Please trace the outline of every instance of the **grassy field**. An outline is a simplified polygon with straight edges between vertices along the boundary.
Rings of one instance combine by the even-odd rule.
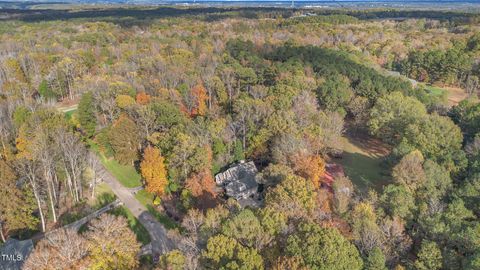
[[[442,87],[430,85],[424,85],[426,84],[422,85],[427,91],[431,95],[439,98],[446,101],[447,102],[449,106],[455,106],[461,101],[467,98],[468,98],[468,96],[465,90],[461,88],[457,87]]]
[[[81,202],[74,206],[67,212],[63,214],[59,217],[59,221],[62,226],[72,223],[80,219],[101,208],[114,201],[116,197],[106,183],[102,183],[97,185],[95,193],[97,194],[94,198],[88,197],[88,199]]]
[[[96,195],[94,199],[90,199],[89,201],[89,205],[96,209],[99,209],[114,201],[116,198],[115,194],[113,192],[109,186],[105,183],[101,183],[96,186],[95,191]]]
[[[343,151],[342,158],[336,159],[335,161],[343,166],[345,173],[352,181],[357,188],[362,191],[367,191],[369,187],[380,191],[382,187],[390,182],[390,178],[388,175],[388,171],[383,166],[384,157],[388,154],[388,150],[377,141],[372,141],[364,139],[355,139],[348,137],[343,137],[342,140]]]
[[[121,183],[123,185],[128,188],[132,188],[137,187],[142,185],[141,181],[141,177],[138,173],[133,166],[127,165],[123,165],[119,163],[113,159],[108,159],[101,154],[101,161],[105,168],[117,178]]]
[[[446,94],[447,90],[443,88],[435,86],[428,85],[424,85],[425,88],[429,94],[436,96],[441,96]]]
[[[135,194],[135,198],[142,204],[146,206],[152,204],[153,198],[153,194],[149,193],[148,192],[144,190],[140,190]]]
[[[119,163],[119,162],[112,158],[108,158],[99,150],[99,146],[92,140],[88,140],[88,144],[91,150],[92,150],[99,156],[102,163],[105,168],[114,176],[120,181],[122,185],[128,188],[132,188],[137,187],[142,185],[141,176],[132,165],[123,165]]]
[[[66,119],[69,120],[71,119],[73,115],[77,110],[78,109],[74,109],[72,110],[66,111],[65,114]]]
[[[143,244],[146,244],[150,242],[150,237],[148,232],[143,226],[133,215],[125,206],[120,206],[110,211],[111,214],[123,216],[128,219],[129,226],[136,235],[137,236],[137,240]],[[104,183],[102,183],[97,186],[96,193],[97,193],[95,201],[94,208],[98,209],[108,204],[109,203],[114,201],[116,197],[108,185]]]

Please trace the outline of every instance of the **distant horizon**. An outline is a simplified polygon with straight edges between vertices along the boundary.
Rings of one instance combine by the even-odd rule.
[[[434,2],[443,3],[453,3],[457,2],[468,3],[480,3],[480,0],[295,0],[295,2],[323,2],[327,3],[346,2],[351,2],[360,3],[364,2],[397,3],[436,3]],[[158,2],[158,3],[167,2],[292,2],[292,0],[119,0],[117,2],[149,2],[153,3]],[[77,2],[116,2],[117,0],[98,0],[100,1],[90,0],[68,0],[64,1],[46,0],[0,0],[0,2],[14,3],[23,2],[43,2],[54,3]]]
[[[11,9],[21,9],[25,10],[42,8],[46,9],[53,8],[55,9],[67,5],[77,5],[87,7],[101,7],[99,6],[112,7],[119,6],[126,7],[130,6],[134,7],[143,6],[150,7],[161,6],[194,7],[232,7],[285,8],[308,9],[375,9],[379,8],[388,9],[408,9],[431,10],[459,11],[470,12],[480,12],[480,0],[59,0],[0,0],[0,10]]]

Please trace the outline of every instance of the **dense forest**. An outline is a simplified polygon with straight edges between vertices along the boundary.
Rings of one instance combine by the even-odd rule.
[[[334,269],[419,269],[480,269],[480,112],[479,93],[480,27],[477,14],[469,13],[386,10],[360,11],[308,11],[284,9],[158,8],[73,10],[67,13],[56,10],[1,11],[0,38],[0,242],[14,239],[34,239],[35,247],[22,266],[26,269],[269,269],[279,270]],[[159,240],[126,203],[86,223],[77,231],[63,228],[116,201],[120,189],[106,180],[109,174],[165,229],[173,247],[160,254],[142,255],[141,250]],[[245,205],[226,194],[214,176],[248,160],[258,168],[258,205]]]

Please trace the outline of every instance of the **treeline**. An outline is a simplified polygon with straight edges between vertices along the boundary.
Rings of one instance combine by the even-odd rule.
[[[311,15],[306,16],[294,17],[287,20],[281,23],[281,26],[286,26],[302,24],[308,25],[315,24],[332,24],[336,25],[345,24],[354,24],[358,23],[358,19],[352,16],[340,14],[332,15]]]
[[[441,83],[449,85],[454,85],[464,80],[472,67],[472,59],[465,53],[455,48],[445,50],[432,50],[423,52],[419,51],[411,52],[408,56],[408,58],[401,63],[401,70],[405,75],[421,82],[432,83]]]
[[[34,11],[26,9],[10,9],[8,7],[2,10],[7,19],[9,15],[14,15],[25,21],[32,21],[64,19],[74,19],[115,20],[122,18],[136,18],[136,23],[146,23],[150,20],[162,18],[197,16],[208,20],[228,17],[233,18],[238,17],[255,19],[268,17],[269,18],[287,18],[295,15],[296,9],[272,8],[252,8],[248,7],[238,8],[199,7],[193,8],[167,7],[153,8],[131,8],[81,9],[66,13],[51,9],[39,9]],[[326,23],[349,23],[357,20],[390,19],[398,20],[413,19],[426,19],[437,20],[450,23],[453,25],[475,24],[480,19],[477,14],[468,12],[454,11],[428,10],[430,11],[414,10],[384,9],[370,10],[311,10],[307,9],[304,11],[319,15],[318,17],[305,19],[306,21]],[[141,21],[142,17],[145,21]]]
[[[460,12],[450,11],[430,10],[426,11],[420,10],[410,10],[388,9],[381,9],[379,10],[374,10],[334,11],[334,13],[339,14],[345,14],[350,16],[355,17],[361,20],[384,19],[404,20],[407,19],[430,19],[444,21],[448,22],[454,25],[474,24],[479,21],[479,16],[474,13]],[[322,11],[316,13],[320,14],[331,14],[331,11]]]
[[[164,18],[195,17],[202,20],[217,20],[227,18],[242,18],[253,19],[264,18],[287,17],[292,16],[294,11],[282,8],[251,8],[221,7],[196,7],[192,8],[170,7],[147,8],[137,7],[128,7],[92,8],[79,8],[67,13],[59,10],[45,8],[34,11],[27,9],[16,9],[7,7],[0,11],[7,19],[16,18],[26,22],[38,22],[63,19],[61,20],[84,19],[94,21],[109,21],[118,23],[127,27],[138,24],[142,25],[150,23],[154,20]]]

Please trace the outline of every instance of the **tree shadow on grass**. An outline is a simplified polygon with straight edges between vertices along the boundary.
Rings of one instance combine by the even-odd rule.
[[[115,201],[116,197],[114,194],[106,192],[105,192],[97,196],[97,201],[95,207],[96,209],[100,209],[105,206]]]
[[[391,180],[385,165],[384,164],[384,158],[375,158],[362,154],[358,153],[344,152],[341,159],[336,159],[336,162],[342,165],[346,174],[357,188],[362,192],[367,191],[370,187],[380,192],[384,185],[388,184]]]
[[[391,146],[390,146],[379,139],[375,138],[364,132],[351,132],[351,131],[346,134],[345,138],[347,139],[349,143],[357,148],[362,151],[372,156],[379,157],[384,157],[390,154],[391,150]]]
[[[167,229],[179,229],[180,227],[174,220],[166,215],[159,212],[151,205],[147,205],[148,212],[154,216],[156,220],[162,224]]]

